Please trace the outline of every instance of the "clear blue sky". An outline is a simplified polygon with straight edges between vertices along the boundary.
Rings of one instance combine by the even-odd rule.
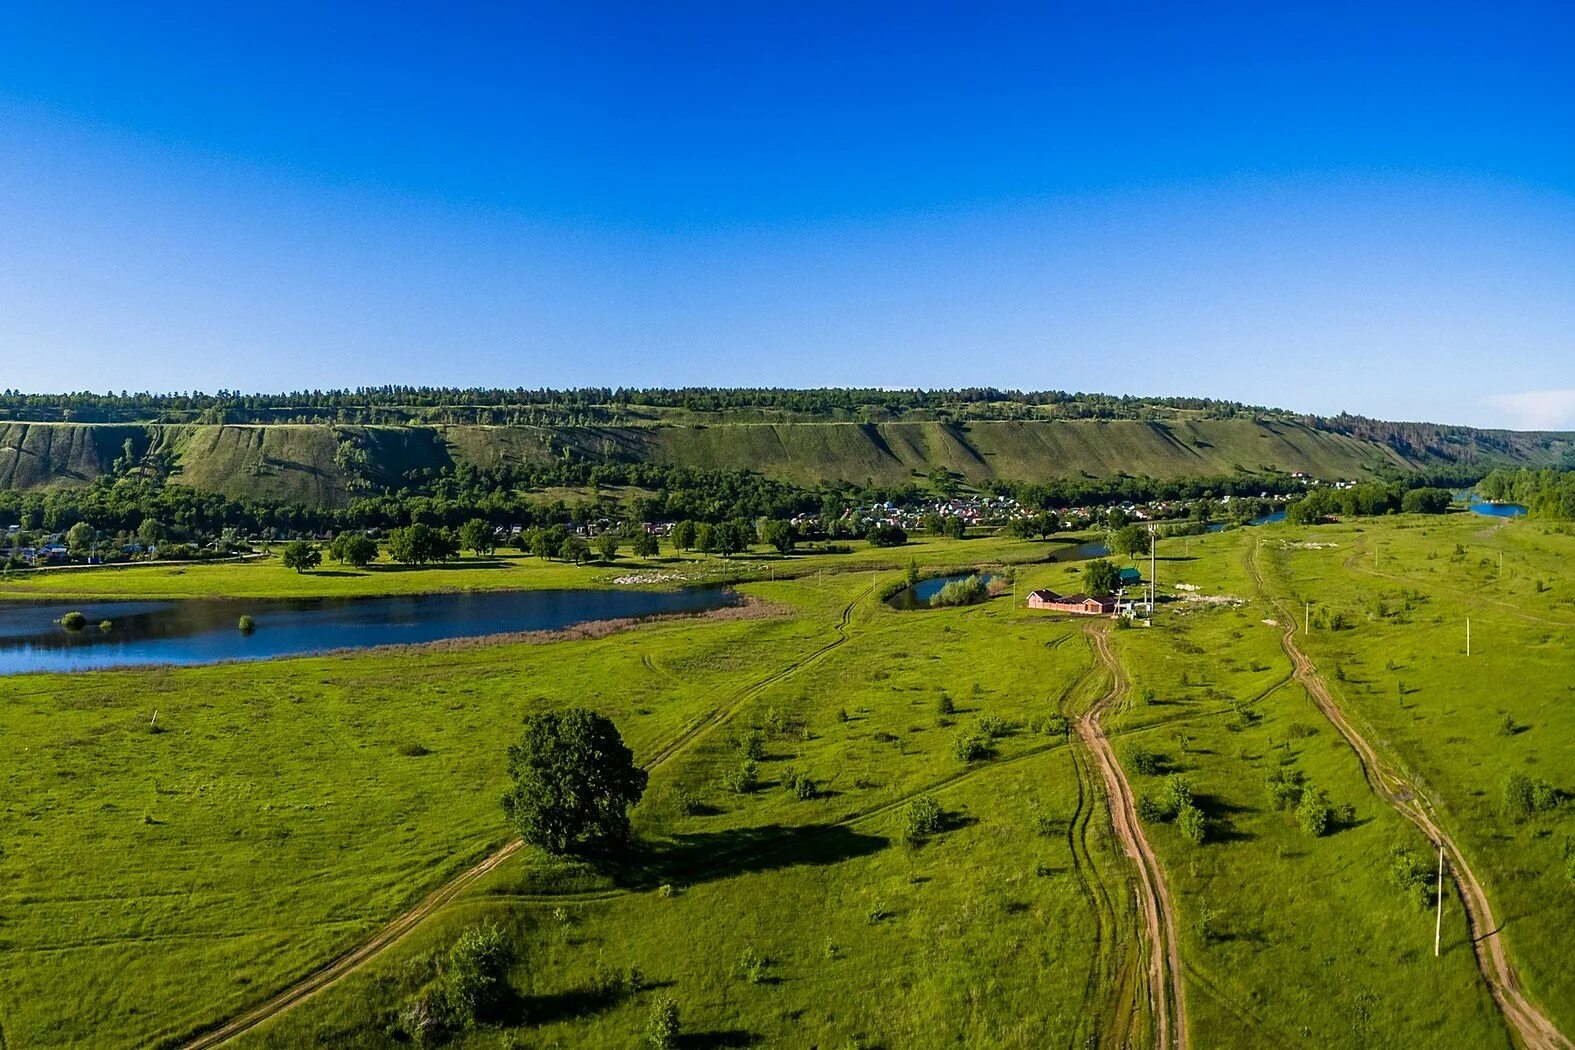
[[[1305,410],[1482,424],[1575,427],[1575,15],[1568,4],[1145,4],[1082,1],[1023,5],[801,4],[466,6],[275,4],[5,4],[0,19],[0,385],[25,389],[283,389],[393,382],[450,385],[976,385],[1220,396]]]

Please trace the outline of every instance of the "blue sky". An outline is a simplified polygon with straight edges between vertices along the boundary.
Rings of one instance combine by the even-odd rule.
[[[394,382],[451,385],[981,385],[1219,396],[1310,411],[1494,425],[1575,427],[1575,16],[1565,4],[1159,5],[1081,2],[1025,5],[566,5],[546,6],[280,5],[7,5],[0,20],[0,385],[25,389],[289,389]]]

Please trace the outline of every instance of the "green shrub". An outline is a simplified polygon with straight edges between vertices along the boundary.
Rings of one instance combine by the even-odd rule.
[[[256,626],[254,618],[248,614],[244,614],[239,617],[238,624],[238,630],[244,634],[249,634],[255,631]]]
[[[906,808],[903,837],[908,843],[917,844],[942,831],[944,815],[940,807],[930,796],[922,795],[912,801]]]
[[[746,794],[754,791],[758,784],[758,763],[752,759],[747,759],[742,763],[727,772],[723,779],[724,786],[729,790],[738,794]]]
[[[945,584],[930,600],[931,607],[953,607],[971,605],[984,601],[988,596],[988,586],[980,575],[974,574],[966,578]]]
[[[1286,811],[1295,808],[1301,800],[1303,792],[1303,775],[1297,770],[1284,766],[1279,766],[1270,771],[1265,779],[1271,805],[1277,810]]]
[[[87,622],[85,615],[77,611],[73,611],[65,614],[60,618],[59,622],[65,629],[73,631],[78,631],[83,629]]]
[[[417,994],[406,1011],[405,1026],[417,1043],[437,1041],[453,1032],[474,1028],[489,1017],[500,1005],[507,991],[505,977],[510,958],[510,952],[501,930],[494,922],[486,921],[463,932],[441,963],[437,978]]]
[[[1135,808],[1140,819],[1146,823],[1162,823],[1167,819],[1167,814],[1162,806],[1146,794],[1139,797]]]
[[[1012,728],[1010,724],[1003,720],[992,716],[982,716],[978,722],[978,730],[981,734],[990,739],[997,739],[1008,735]]]
[[[947,716],[955,713],[956,709],[955,703],[949,694],[943,690],[939,695],[936,701],[936,713],[941,716]]]
[[[748,946],[743,951],[740,962],[740,973],[750,984],[760,984],[766,979],[769,959],[757,952],[752,946]]]
[[[959,733],[954,742],[953,748],[955,756],[963,763],[968,764],[981,760],[987,757],[990,751],[988,738],[979,733],[978,729],[970,729]]]
[[[1321,790],[1308,788],[1303,790],[1301,799],[1296,808],[1296,818],[1298,826],[1307,834],[1313,837],[1321,837],[1329,831],[1332,825],[1333,813],[1326,796]]]
[[[1390,880],[1412,904],[1417,911],[1424,911],[1433,904],[1431,888],[1437,871],[1429,867],[1407,850],[1397,848],[1391,853]]]
[[[646,1028],[646,1042],[655,1050],[672,1050],[677,1046],[680,1029],[680,1016],[677,1002],[671,996],[664,996],[654,1001],[648,1017]]]
[[[1163,770],[1163,757],[1154,752],[1141,748],[1133,748],[1128,755],[1129,761],[1135,771],[1141,775],[1150,776],[1157,775]]]
[[[1172,774],[1165,782],[1159,801],[1166,811],[1172,814],[1178,814],[1184,806],[1192,804],[1193,797],[1189,782],[1183,777],[1178,774]]]
[[[1189,799],[1178,806],[1176,813],[1176,826],[1183,836],[1196,845],[1204,842],[1207,834],[1207,819],[1200,809]]]

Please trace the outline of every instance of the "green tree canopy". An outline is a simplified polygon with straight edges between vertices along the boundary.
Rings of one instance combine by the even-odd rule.
[[[318,567],[322,560],[322,554],[313,544],[305,540],[295,540],[286,544],[281,551],[281,562],[285,567],[293,569],[299,573]]]
[[[1106,543],[1111,552],[1118,555],[1128,557],[1147,552],[1149,548],[1149,534],[1144,526],[1137,524],[1127,524],[1108,533]]]
[[[469,550],[478,556],[491,554],[495,548],[495,532],[490,522],[480,518],[472,518],[461,525],[459,533],[459,543],[462,549]]]
[[[1082,570],[1084,590],[1090,595],[1098,597],[1110,596],[1119,585],[1119,571],[1113,562],[1106,559],[1095,559],[1084,564]]]
[[[66,532],[66,545],[74,552],[86,552],[90,550],[95,540],[95,530],[87,522],[77,522]]]
[[[649,775],[634,763],[633,755],[609,718],[579,707],[564,711],[537,714],[527,717],[520,742],[508,749],[508,771],[513,783],[502,802],[507,816],[525,841],[556,853],[601,852],[627,845],[632,835],[627,810],[641,800]]]

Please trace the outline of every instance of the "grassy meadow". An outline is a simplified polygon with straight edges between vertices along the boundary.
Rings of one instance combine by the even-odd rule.
[[[454,1046],[638,1046],[655,999],[675,998],[689,1046],[1034,1047],[1150,1044],[1132,866],[1111,833],[1098,773],[1057,716],[1082,711],[1111,686],[1080,621],[1029,611],[1018,600],[1030,587],[1077,588],[1076,567],[1042,560],[1059,545],[991,538],[783,559],[732,560],[770,616],[659,621],[608,636],[542,644],[469,643],[246,664],[0,678],[0,729],[11,760],[0,771],[0,1017],[5,1047],[169,1045],[260,1000],[339,954],[510,837],[501,812],[505,752],[526,714],[576,704],[610,715],[652,777],[633,818],[640,849],[610,869],[522,848],[374,961],[237,1041],[257,1047],[383,1046],[400,1037],[403,1011],[463,929],[494,920],[513,948],[508,1009]],[[1432,957],[1433,916],[1390,878],[1396,849],[1431,865],[1426,840],[1368,788],[1354,755],[1290,676],[1279,604],[1314,599],[1349,628],[1316,627],[1302,642],[1347,710],[1426,788],[1483,879],[1530,992],[1575,1028],[1561,951],[1571,903],[1562,850],[1572,828],[1565,808],[1514,824],[1499,817],[1502,778],[1517,769],[1570,790],[1573,595],[1565,592],[1571,538],[1529,521],[1497,525],[1459,514],[1301,529],[1273,526],[1161,542],[1164,604],[1152,628],[1107,629],[1130,686],[1105,724],[1136,795],[1159,801],[1179,774],[1209,823],[1201,845],[1152,813],[1143,822],[1178,909],[1189,1032],[1194,1047],[1510,1044],[1478,972],[1459,901],[1446,889],[1442,957]],[[273,563],[114,570],[5,580],[4,597],[370,594],[400,588],[601,586],[643,564],[580,567],[498,557],[443,569],[300,576]],[[879,601],[912,559],[925,568],[1009,562],[1008,593],[976,606],[897,613]],[[1341,814],[1328,834],[1313,837],[1270,801],[1270,774],[1304,776]],[[909,806],[924,796],[943,810],[942,830],[917,845],[903,839]],[[989,738],[981,758],[959,758],[959,736]],[[754,785],[738,783],[749,754],[758,755]],[[1474,627],[1471,658],[1460,650],[1467,611]]]
[[[1440,519],[1412,518],[1384,528],[1361,523],[1286,531],[1284,541],[1262,544],[1261,559],[1271,585],[1299,609],[1311,602],[1312,630],[1300,638],[1344,709],[1428,797],[1457,839],[1486,890],[1528,991],[1568,1033],[1575,1028],[1575,975],[1568,966],[1568,930],[1575,921],[1575,863],[1569,859],[1575,819],[1568,804],[1517,819],[1504,812],[1504,782],[1515,772],[1545,783],[1559,793],[1575,792],[1575,582],[1570,575],[1575,538],[1554,526],[1529,520],[1493,520],[1462,514]],[[1465,655],[1466,618],[1471,626],[1471,654]]]
[[[0,600],[361,597],[467,591],[613,587],[621,576],[671,577],[653,586],[793,578],[819,574],[903,570],[913,560],[926,572],[973,565],[1031,562],[1053,557],[1089,537],[1066,533],[1047,540],[1018,540],[1002,533],[973,536],[964,540],[916,535],[904,547],[876,548],[861,540],[843,541],[853,550],[840,554],[805,552],[782,556],[762,548],[728,558],[696,552],[674,551],[664,543],[661,553],[650,559],[636,558],[625,549],[611,564],[594,561],[584,565],[541,559],[506,548],[485,556],[465,555],[442,565],[406,566],[388,562],[386,555],[363,570],[325,560],[321,568],[300,573],[282,566],[275,555],[247,561],[169,565],[113,565],[83,569],[23,570],[0,574]]]

